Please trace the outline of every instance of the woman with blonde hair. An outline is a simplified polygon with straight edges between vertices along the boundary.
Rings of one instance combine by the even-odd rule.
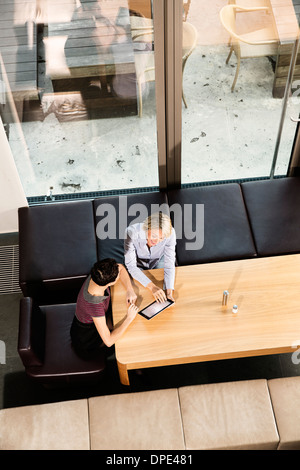
[[[157,301],[162,302],[167,298],[174,300],[173,296],[175,277],[175,257],[176,235],[169,216],[161,212],[150,215],[143,223],[138,223],[131,225],[126,229],[124,246],[125,256],[125,265],[130,275],[144,286],[150,290]],[[164,288],[166,292],[149,280],[144,270],[164,267]]]

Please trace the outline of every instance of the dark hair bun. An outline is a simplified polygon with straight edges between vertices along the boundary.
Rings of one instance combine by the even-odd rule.
[[[97,261],[93,266],[90,273],[92,279],[96,284],[100,286],[104,286],[110,283],[115,281],[117,277],[119,272],[119,268],[117,263],[113,258],[108,258],[103,260]]]

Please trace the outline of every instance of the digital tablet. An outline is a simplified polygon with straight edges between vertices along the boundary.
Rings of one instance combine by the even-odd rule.
[[[163,302],[159,302],[155,301],[142,309],[142,310],[138,312],[138,313],[144,317],[149,320],[170,306],[175,302],[167,298],[167,300]]]

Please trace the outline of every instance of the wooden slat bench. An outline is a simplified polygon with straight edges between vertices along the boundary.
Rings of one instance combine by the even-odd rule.
[[[0,49],[4,66],[2,73],[6,74],[11,92],[28,92],[37,90],[37,43],[35,17],[36,0],[1,0],[0,7]]]

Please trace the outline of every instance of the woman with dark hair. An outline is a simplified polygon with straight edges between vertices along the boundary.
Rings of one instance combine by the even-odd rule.
[[[74,348],[80,353],[92,353],[104,346],[111,347],[121,336],[136,316],[137,310],[135,303],[137,297],[133,289],[129,275],[123,265],[119,264],[113,259],[105,259],[95,263],[91,270],[78,295],[75,314],[71,328],[71,337]],[[122,321],[112,329],[111,314],[110,287],[116,283],[120,279],[126,290],[127,312]]]

